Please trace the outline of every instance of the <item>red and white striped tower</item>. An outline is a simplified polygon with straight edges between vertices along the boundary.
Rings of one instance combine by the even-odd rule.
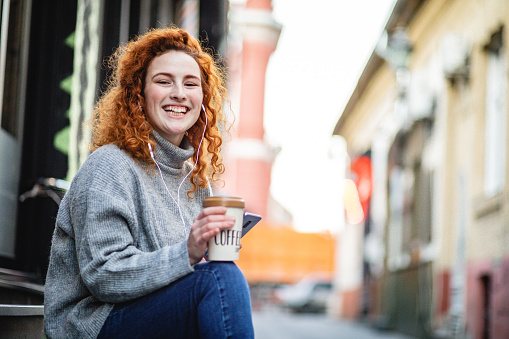
[[[263,123],[264,109],[265,76],[268,62],[271,55],[275,50],[282,27],[273,19],[271,0],[248,0],[245,7],[236,10],[232,7],[232,30],[240,30],[242,34],[241,52],[237,55],[237,61],[241,63],[237,74],[240,78],[239,86],[230,82],[230,93],[235,95],[236,87],[241,89],[232,101],[238,100],[235,126],[233,139],[226,148],[225,159],[227,170],[225,177],[227,193],[243,197],[246,202],[246,209],[270,219],[267,215],[271,170],[275,155],[275,151],[264,139],[264,127]],[[231,59],[232,66],[236,61]]]

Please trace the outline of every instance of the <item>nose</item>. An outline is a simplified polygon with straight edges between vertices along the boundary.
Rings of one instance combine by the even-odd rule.
[[[183,99],[184,101],[186,97],[183,86],[181,85],[175,84],[171,89],[170,96],[172,99],[182,101]]]

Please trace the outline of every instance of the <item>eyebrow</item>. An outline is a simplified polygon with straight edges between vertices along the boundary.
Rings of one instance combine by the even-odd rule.
[[[166,72],[158,72],[151,77],[152,79],[157,76],[162,75],[162,76],[175,77],[172,73]],[[188,78],[192,78],[197,80],[201,80],[201,78],[191,74],[189,74],[184,76],[184,79]]]

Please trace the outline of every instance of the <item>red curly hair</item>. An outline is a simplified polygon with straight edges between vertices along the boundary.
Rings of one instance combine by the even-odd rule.
[[[226,92],[224,73],[211,56],[201,46],[199,42],[185,31],[177,28],[167,28],[163,29],[153,29],[131,41],[124,46],[119,47],[109,60],[109,65],[113,72],[108,81],[108,88],[95,107],[90,123],[92,131],[92,151],[104,145],[115,143],[133,157],[155,165],[151,157],[147,144],[151,144],[155,150],[155,141],[151,138],[152,128],[143,110],[145,100],[143,94],[145,76],[152,59],[170,50],[185,52],[195,59],[200,69],[203,93],[203,103],[208,121],[199,155],[197,151],[205,123],[205,119],[202,113],[197,121],[186,133],[195,149],[192,161],[197,162],[190,179],[194,188],[188,192],[189,197],[199,186],[203,188],[207,187],[208,179],[217,180],[215,176],[224,172],[224,166],[220,153],[222,142],[222,136],[219,127],[220,123],[226,123],[221,107],[226,100]]]

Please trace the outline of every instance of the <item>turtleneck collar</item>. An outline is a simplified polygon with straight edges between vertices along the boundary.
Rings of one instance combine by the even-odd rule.
[[[167,166],[174,169],[179,169],[183,167],[184,162],[193,156],[195,150],[193,146],[192,146],[188,137],[185,135],[179,147],[174,145],[165,139],[153,129],[152,133],[157,144],[155,152],[155,157],[157,161],[160,166]]]

